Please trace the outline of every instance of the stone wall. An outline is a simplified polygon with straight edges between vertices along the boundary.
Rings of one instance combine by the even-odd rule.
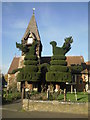
[[[24,110],[33,111],[46,111],[47,113],[47,111],[51,112],[49,111],[54,112],[65,112],[69,113],[82,114],[87,114],[88,116],[88,103],[68,103],[64,102],[52,101],[33,101],[35,100],[31,101],[33,100],[24,99],[23,102],[23,108]]]

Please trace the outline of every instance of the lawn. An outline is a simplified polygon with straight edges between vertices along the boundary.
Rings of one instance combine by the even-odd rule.
[[[88,93],[81,92],[77,92],[77,101],[76,100],[75,93],[72,93],[72,95],[69,91],[66,95],[66,101],[76,102],[88,102]],[[57,100],[62,101],[64,100],[64,95],[62,94],[60,95],[58,95]]]

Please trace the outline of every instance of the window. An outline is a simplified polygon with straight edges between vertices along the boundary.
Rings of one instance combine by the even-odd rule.
[[[33,38],[28,38],[27,44],[32,44],[33,42]]]

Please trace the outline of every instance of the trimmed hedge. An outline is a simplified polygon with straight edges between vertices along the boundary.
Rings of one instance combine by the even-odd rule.
[[[47,82],[70,82],[71,80],[71,73],[67,72],[48,72],[46,75]]]
[[[66,56],[62,55],[55,55],[51,57],[51,60],[66,60]]]
[[[39,66],[39,70],[41,73],[43,68],[44,69],[46,70],[46,68],[48,72],[50,69],[50,65],[48,63],[44,63]]]
[[[29,73],[31,72],[25,72],[27,73],[23,72],[21,73],[19,73],[17,77],[17,80],[20,81],[38,81],[36,82],[40,81],[41,77],[41,72],[33,72]]]
[[[33,55],[27,54],[24,59],[25,60],[37,60],[37,56],[35,55]]]
[[[26,65],[37,65],[38,63],[38,61],[33,61],[27,60],[23,63]]]
[[[39,68],[38,70],[38,66],[32,65],[26,65],[24,69],[24,72],[38,72]]]
[[[69,38],[66,38],[64,43],[62,47],[55,46],[58,44],[54,41],[51,41],[50,44],[52,45],[53,51],[53,56],[51,58],[50,65],[51,63],[50,69],[49,73],[48,71],[46,75],[46,80],[49,82],[71,82],[71,74],[70,70],[67,66],[66,56],[65,55],[71,48],[71,44],[73,41],[72,37],[67,37]]]
[[[41,72],[39,72],[38,63],[38,59],[36,55],[36,51],[37,41],[36,41],[34,42],[33,42],[32,46],[29,47],[29,49],[28,53],[25,54],[25,56],[24,61],[25,59],[24,63],[25,67],[22,68],[19,73],[17,77],[17,80],[20,81],[29,81],[36,82],[37,80],[37,82],[41,80]]]
[[[54,60],[49,62],[51,63],[49,64],[54,65],[65,65],[66,67],[67,63],[65,60]]]
[[[53,71],[66,72],[68,71],[68,67],[66,66],[54,65],[55,66],[50,66],[50,70]]]

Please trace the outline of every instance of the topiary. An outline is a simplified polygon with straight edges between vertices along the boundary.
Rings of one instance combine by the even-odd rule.
[[[62,47],[57,47],[56,45],[58,44],[54,41],[50,42],[51,46],[52,44],[53,50],[53,56],[51,57],[50,66],[50,71],[46,73],[46,81],[49,82],[70,82],[71,80],[71,72],[70,72],[68,67],[67,66],[66,58],[65,54],[71,49],[71,44],[73,41],[72,37],[67,37],[69,38],[66,38],[64,43]]]

